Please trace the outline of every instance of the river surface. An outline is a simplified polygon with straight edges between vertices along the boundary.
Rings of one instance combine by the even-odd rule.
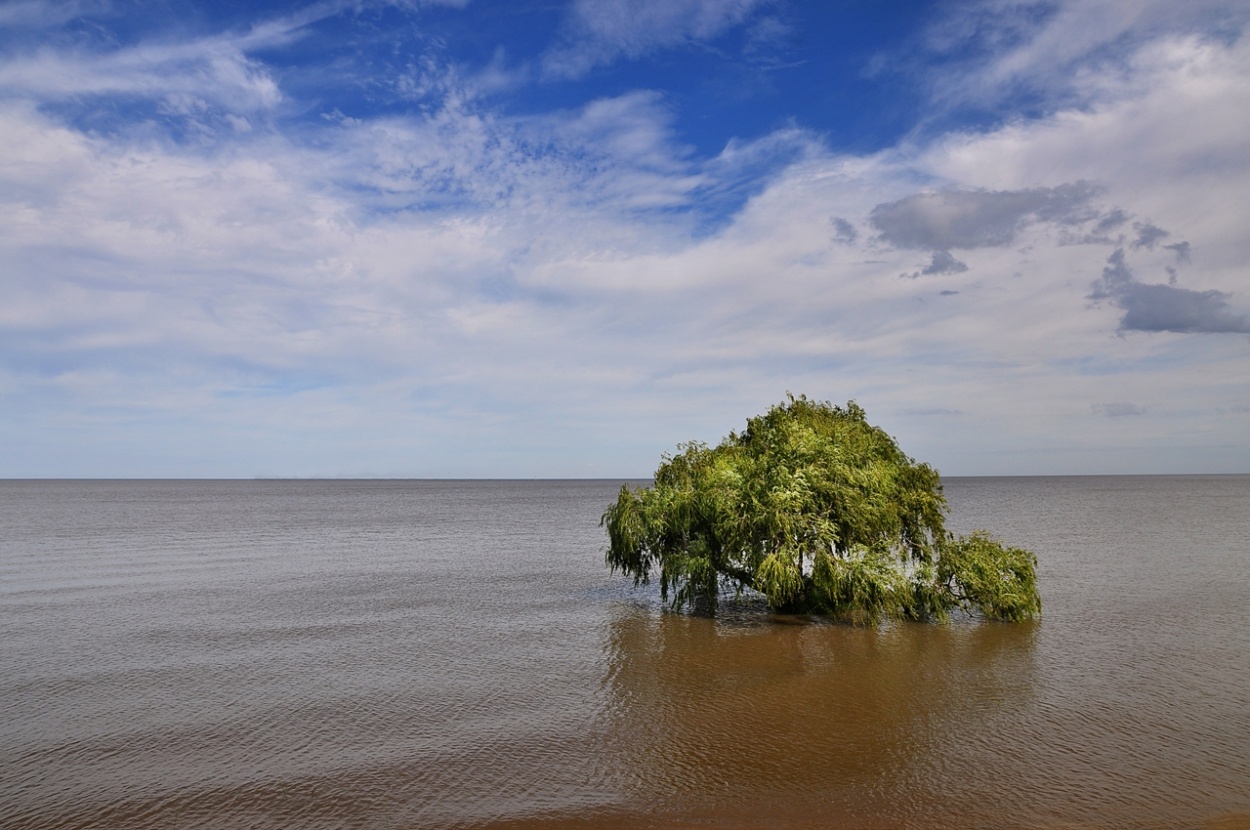
[[[897,624],[870,629],[770,616],[756,605],[731,606],[716,620],[663,612],[656,594],[606,570],[598,519],[620,482],[244,481],[0,481],[0,828],[212,828],[499,828],[1063,828],[1250,829],[1250,476],[947,479],[951,530],[982,528],[1037,553],[1045,616],[1034,624]]]

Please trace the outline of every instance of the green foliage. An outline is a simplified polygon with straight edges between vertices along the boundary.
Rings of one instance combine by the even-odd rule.
[[[961,606],[976,609],[989,618],[1018,621],[1041,615],[1041,606],[1036,583],[1036,557],[1028,550],[1005,547],[983,531],[978,531],[969,536],[953,540],[944,546],[937,573],[937,584],[945,587]]]
[[[852,401],[844,407],[793,397],[750,421],[742,433],[732,433],[714,448],[691,442],[663,459],[651,488],[623,488],[601,519],[609,535],[608,565],[646,584],[658,572],[662,597],[675,608],[686,606],[712,613],[722,592],[761,592],[774,610],[835,615],[872,624],[886,618],[945,620],[953,609],[974,610],[992,619],[1023,620],[1040,614],[1033,555],[1024,550],[1003,547],[983,533],[953,540],[943,528],[946,505],[937,471],[906,456],[888,434],[867,422],[864,411]]]

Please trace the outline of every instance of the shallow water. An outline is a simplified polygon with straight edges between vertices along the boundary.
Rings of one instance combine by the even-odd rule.
[[[451,828],[456,827],[1249,828],[1250,799],[1250,476],[948,479],[952,529],[987,528],[1038,553],[1045,618],[1034,624],[895,625],[874,630],[768,616],[755,607],[730,608],[718,621],[660,612],[656,595],[606,571],[598,516],[617,490],[616,482],[0,482],[0,828]]]

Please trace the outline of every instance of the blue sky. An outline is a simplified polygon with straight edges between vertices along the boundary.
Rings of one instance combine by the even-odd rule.
[[[643,477],[681,440],[714,441],[791,392],[840,403],[854,398],[911,453],[949,475],[1250,472],[1250,6],[1229,0],[969,0],[962,2],[727,0],[476,0],[302,3],[8,0],[0,15],[0,477],[258,476]]]

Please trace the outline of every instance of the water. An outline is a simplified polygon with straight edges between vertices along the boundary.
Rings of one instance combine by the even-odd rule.
[[[874,630],[768,616],[755,607],[731,608],[717,621],[660,612],[656,595],[606,571],[598,517],[619,486],[613,482],[0,482],[0,828],[599,828],[1250,828],[1250,476],[947,480],[953,530],[985,527],[1038,553],[1045,617],[1036,624],[893,625]]]

